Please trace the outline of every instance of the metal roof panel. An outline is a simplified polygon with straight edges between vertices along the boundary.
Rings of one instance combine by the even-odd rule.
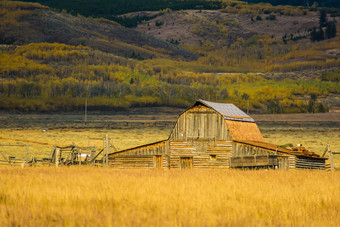
[[[240,121],[255,122],[253,118],[252,118],[240,109],[233,104],[229,103],[219,103],[207,101],[200,99],[197,101],[203,104],[212,108],[219,113],[224,116],[225,119],[230,120]]]

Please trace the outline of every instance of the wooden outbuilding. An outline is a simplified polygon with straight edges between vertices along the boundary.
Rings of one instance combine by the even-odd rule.
[[[237,168],[263,168],[286,169],[298,169],[302,168],[315,169],[325,169],[325,159],[311,152],[303,152],[299,150],[289,150],[276,145],[265,142],[257,125],[253,119],[233,104],[211,102],[198,99],[192,107],[180,114],[174,127],[168,139],[161,141],[115,152],[109,155],[109,164],[116,168],[143,168],[166,169],[214,169]]]

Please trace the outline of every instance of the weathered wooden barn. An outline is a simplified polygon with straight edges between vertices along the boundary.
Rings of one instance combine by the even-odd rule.
[[[265,142],[254,119],[232,104],[220,103],[216,103],[202,100],[198,100],[193,106],[185,111],[179,116],[175,125],[168,139],[161,141],[115,152],[109,155],[109,164],[116,168],[143,168],[166,169],[211,169],[234,168],[258,168],[293,169],[307,168],[314,169],[325,169],[325,159],[311,152],[297,150],[295,151],[283,148],[276,145]]]

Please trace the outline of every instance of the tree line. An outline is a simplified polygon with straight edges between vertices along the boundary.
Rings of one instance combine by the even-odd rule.
[[[313,93],[318,97],[325,97],[331,93],[340,94],[340,84],[333,79],[334,75],[324,77],[319,81],[297,81],[291,80],[277,81],[265,79],[260,75],[249,73],[238,73],[224,74],[184,72],[176,68],[166,67],[158,68],[137,60],[127,59],[99,52],[80,46],[73,46],[61,44],[37,43],[17,47],[9,50],[2,50],[0,56],[0,72],[4,79],[0,81],[0,109],[5,110],[35,112],[70,111],[82,109],[86,98],[91,110],[102,110],[125,109],[137,106],[165,106],[188,107],[196,100],[200,98],[220,102],[229,102],[234,103],[244,109],[248,108],[252,111],[273,112],[309,112],[308,99],[304,100],[298,97]],[[316,107],[322,105],[326,108],[320,109],[327,111],[327,103],[322,103],[322,99],[317,99],[313,101]],[[22,63],[24,67],[18,67],[18,62]]]

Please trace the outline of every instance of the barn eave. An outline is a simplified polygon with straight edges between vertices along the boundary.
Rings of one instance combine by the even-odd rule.
[[[273,153],[278,152],[283,153],[288,155],[292,155],[303,158],[316,159],[322,159],[326,160],[328,159],[324,157],[320,157],[319,155],[312,153],[314,154],[306,154],[299,152],[294,151],[283,148],[277,145],[268,143],[261,141],[255,141],[237,140],[232,141],[238,143],[265,149]]]

